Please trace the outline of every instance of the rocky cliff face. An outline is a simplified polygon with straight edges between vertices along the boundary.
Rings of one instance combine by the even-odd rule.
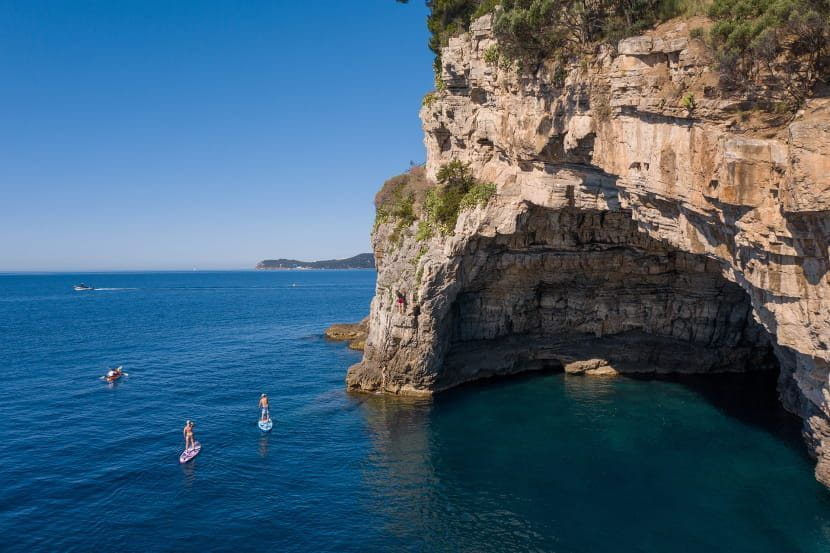
[[[373,237],[379,272],[364,360],[350,369],[346,382],[351,389],[407,394],[428,394],[481,377],[551,367],[579,373],[744,371],[780,368],[779,390],[783,406],[802,417],[808,447],[817,459],[816,477],[830,486],[830,284],[827,279],[830,224],[830,105],[826,99],[811,99],[795,117],[763,116],[742,98],[719,91],[704,44],[688,38],[689,22],[673,21],[647,35],[628,39],[570,69],[565,78],[542,66],[532,77],[484,58],[493,41],[490,16],[475,21],[468,33],[452,40],[442,54],[446,90],[421,109],[430,175],[450,159],[471,163],[477,177],[498,184],[498,194],[485,206],[461,213],[453,236],[417,241],[414,224],[398,246],[388,241],[393,224],[380,224]]]

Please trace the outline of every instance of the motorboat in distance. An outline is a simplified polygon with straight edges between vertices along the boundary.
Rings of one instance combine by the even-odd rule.
[[[94,287],[82,283],[73,286],[74,291],[87,291],[94,290]]]

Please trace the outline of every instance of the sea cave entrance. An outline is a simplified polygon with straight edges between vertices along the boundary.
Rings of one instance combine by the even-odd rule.
[[[681,251],[642,232],[626,210],[593,212],[573,209],[552,210],[532,205],[522,217],[514,234],[473,239],[462,269],[464,285],[455,298],[444,325],[446,351],[436,386],[438,390],[476,379],[542,369],[562,369],[569,372],[662,374],[773,371],[779,369],[769,334],[753,318],[749,295],[739,286],[724,277],[720,263],[705,256]]]

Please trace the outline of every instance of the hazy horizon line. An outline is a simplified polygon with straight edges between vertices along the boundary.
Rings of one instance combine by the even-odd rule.
[[[0,270],[0,276],[29,275],[41,275],[72,274],[77,275],[147,273],[170,273],[245,272],[283,272],[294,271],[298,272],[319,271],[328,271],[377,270],[373,268],[291,268],[269,269],[259,269],[248,267],[243,268],[212,268],[190,269],[142,269],[138,268],[124,269],[56,270]]]

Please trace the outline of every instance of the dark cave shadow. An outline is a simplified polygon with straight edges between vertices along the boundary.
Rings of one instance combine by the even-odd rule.
[[[544,376],[548,376],[556,374],[565,374],[561,365],[551,364],[550,366],[539,369],[535,369],[509,374],[488,376],[474,380],[461,383],[449,389],[438,392],[433,397],[433,402],[440,402],[449,401],[467,394],[488,389],[497,389],[525,382],[531,381]]]
[[[622,374],[611,378],[624,378],[636,381],[659,381],[677,384],[695,393],[722,413],[747,425],[765,431],[788,446],[796,450],[806,461],[814,462],[807,451],[802,434],[802,418],[785,410],[780,401],[777,388],[778,370],[764,371],[737,373],[684,374]],[[566,375],[561,367],[552,366],[508,375],[497,375],[464,383],[436,394],[431,400],[437,404],[455,401],[466,395],[489,389],[498,389],[530,381],[544,376],[559,375],[563,378],[609,378],[602,377],[575,375]]]
[[[695,393],[724,414],[745,424],[765,431],[789,446],[795,448],[807,459],[811,459],[806,449],[802,435],[802,422],[801,418],[785,410],[781,404],[777,388],[778,372],[773,370],[742,373],[647,375],[643,374],[625,374],[620,377],[638,381],[656,380],[678,384]]]

